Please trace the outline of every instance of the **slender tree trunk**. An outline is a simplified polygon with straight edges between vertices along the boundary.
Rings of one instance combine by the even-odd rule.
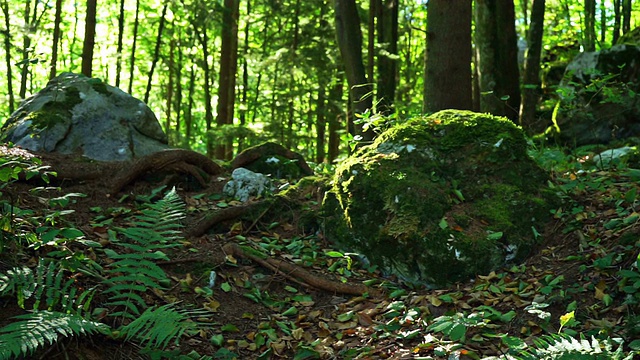
[[[166,20],[166,15],[169,3],[169,0],[164,4],[161,15],[155,46],[154,53],[151,65],[148,76],[148,80],[144,98],[144,102],[148,103],[151,90],[154,71],[160,56],[160,52],[162,41],[162,37]]]
[[[175,88],[176,94],[174,105],[175,111],[175,125],[176,143],[179,147],[182,143],[182,139],[183,135],[181,130],[182,124],[182,103],[183,99],[182,80],[182,73],[184,66],[184,58],[183,49],[184,43],[183,34],[182,30],[178,30],[178,38],[177,45],[178,59],[176,65],[175,72],[176,80],[176,84]]]
[[[471,88],[471,18],[472,4],[471,0],[430,0],[427,9],[427,21],[428,25],[425,67],[424,94],[424,112],[434,112],[445,109],[471,109],[472,105]]]
[[[585,0],[584,3],[585,14],[584,15],[584,34],[585,32],[584,50],[590,52],[595,51],[596,31],[595,32],[596,6],[596,0]]]
[[[10,16],[8,4],[7,0],[3,0],[1,4],[2,10],[4,17],[5,21],[4,40],[5,60],[7,71],[7,91],[9,98],[9,112],[13,113],[15,109],[15,99],[13,90],[12,71],[13,64],[11,58],[11,41],[10,20]]]
[[[529,24],[528,8],[529,0],[521,0],[521,5],[523,13],[523,17],[525,32],[525,37],[528,32]]]
[[[208,35],[206,25],[203,24],[201,33],[197,33],[198,38],[202,47],[203,54],[202,63],[204,74],[204,84],[205,106],[205,110],[206,142],[207,156],[211,157],[214,155],[213,150],[213,145],[211,136],[211,132],[213,120],[212,98],[211,91],[212,76],[208,57],[209,59],[209,46]]]
[[[613,0],[614,14],[614,25],[612,30],[613,32],[612,44],[616,44],[620,36],[621,22],[621,0]]]
[[[378,43],[381,48],[378,54],[378,69],[377,88],[378,112],[385,115],[394,112],[393,105],[395,100],[395,96],[397,80],[398,32],[398,0],[384,0],[379,3],[377,28],[378,32]]]
[[[630,23],[631,25],[632,9],[632,1],[630,0],[622,0],[622,33],[624,34],[630,31],[631,30]]]
[[[316,103],[316,162],[321,164],[324,160],[325,156],[325,148],[326,126],[326,81],[321,80],[319,84],[318,89]]]
[[[600,38],[599,43],[600,41],[601,46],[605,44],[606,37],[606,33],[608,28],[607,23],[607,8],[606,4],[604,0],[600,0]]]
[[[369,9],[367,29],[367,64],[366,62],[367,80],[373,84],[374,74],[374,66],[375,44],[375,37],[377,9],[378,5],[382,0],[369,0]]]
[[[363,114],[372,109],[372,84],[367,82],[364,65],[362,59],[362,35],[355,0],[335,0],[335,12],[337,36],[338,44],[344,66],[352,102],[352,107],[356,116]],[[357,123],[354,128],[355,136],[360,140],[368,142],[374,139],[374,133],[372,128],[364,129],[362,123]]]
[[[56,77],[56,70],[58,55],[58,50],[60,39],[60,29],[62,6],[62,0],[56,0],[55,7],[55,11],[54,30],[53,35],[52,50],[50,66],[50,79]]]
[[[297,83],[296,82],[295,71],[290,71],[289,76],[288,109],[287,123],[285,141],[284,143],[286,148],[292,148],[292,144],[294,131],[293,130],[295,116],[295,103]],[[300,0],[296,0],[295,7],[295,11],[293,19],[294,24],[293,37],[293,41],[291,47],[291,60],[293,64],[297,64],[297,56],[300,28],[299,24],[300,10]]]
[[[242,127],[246,126],[246,117],[247,109],[249,80],[248,67],[249,42],[251,21],[247,20],[244,31],[243,55],[242,72],[242,89],[241,98],[242,106],[239,112],[239,120]],[[238,137],[238,153],[244,150],[244,135],[241,133]],[[251,18],[251,0],[246,0],[246,15],[247,19]]]
[[[88,77],[92,77],[92,64],[95,41],[96,18],[97,0],[87,0],[87,7],[85,25],[85,32],[82,55],[82,74]]]
[[[136,0],[136,5],[134,25],[132,46],[130,59],[129,60],[129,65],[130,69],[129,76],[128,93],[131,94],[132,92],[132,87],[134,76],[135,63],[136,55],[136,50],[138,30],[139,24],[139,16],[140,0]]]
[[[535,124],[536,118],[536,109],[540,94],[540,59],[541,55],[542,39],[544,27],[545,0],[533,0],[530,25],[527,42],[529,44],[526,54],[523,78],[523,82],[522,97],[520,113],[520,125],[526,129],[532,129]]]
[[[329,163],[331,163],[338,158],[340,151],[340,131],[346,127],[347,116],[340,105],[343,101],[344,94],[343,89],[344,80],[342,75],[336,75],[334,84],[329,91],[328,112],[329,125],[328,154],[327,159]]]
[[[236,74],[237,66],[238,30],[239,4],[239,0],[224,0],[224,4],[222,28],[222,39],[220,65],[220,71],[217,116],[216,122],[217,126],[229,125],[233,124],[234,115]],[[231,159],[233,152],[233,140],[229,140],[224,144],[219,144],[216,148],[215,154],[218,159]]]
[[[20,84],[19,95],[22,100],[26,97],[27,83],[29,72],[29,63],[31,44],[31,35],[33,24],[30,19],[31,13],[31,0],[25,0],[24,19],[23,42],[22,54],[21,73],[21,82]]]
[[[165,125],[165,131],[170,144],[172,144],[172,137],[171,133],[172,129],[171,125],[172,107],[173,96],[174,86],[174,74],[178,69],[175,64],[175,58],[174,54],[176,50],[176,42],[174,38],[171,38],[170,43],[168,68],[168,72],[166,76],[168,76],[167,83],[165,99],[166,100]]]
[[[515,30],[514,8],[513,1],[491,0],[476,0],[475,9],[475,40],[480,89],[481,95],[480,99],[481,111],[507,117],[516,123],[518,119],[520,106],[519,71],[517,60],[517,38]]]
[[[191,144],[192,140],[193,107],[194,103],[195,84],[196,80],[195,75],[195,65],[192,64],[190,71],[189,82],[188,97],[188,101],[187,110],[185,114],[185,144]]]
[[[118,22],[118,36],[116,54],[116,75],[115,86],[118,87],[120,86],[120,82],[122,67],[122,59],[123,41],[124,31],[125,9],[125,0],[120,0],[120,4]]]

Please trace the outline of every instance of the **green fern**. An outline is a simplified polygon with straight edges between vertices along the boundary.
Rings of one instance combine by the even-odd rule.
[[[590,341],[581,336],[579,340],[564,334],[544,336],[538,339],[534,340],[535,348],[530,350],[521,351],[519,358],[523,360],[622,360],[633,360],[633,354],[629,354],[625,355],[620,345],[615,351],[609,340],[598,341],[593,336]]]
[[[204,310],[178,310],[174,308],[173,303],[156,308],[149,308],[136,319],[127,325],[119,329],[120,333],[128,341],[134,339],[142,345],[149,349],[159,349],[164,350],[172,340],[177,344],[178,340],[185,334],[194,333],[203,325],[191,319],[201,316],[211,314]]]
[[[123,248],[128,249],[128,253],[119,253],[111,249],[105,249],[105,254],[114,261],[106,272],[113,276],[102,282],[110,288],[103,293],[110,295],[108,306],[118,307],[119,310],[109,315],[131,319],[136,319],[147,306],[145,301],[140,294],[150,290],[163,288],[162,284],[169,281],[165,272],[155,264],[156,260],[169,260],[162,250],[167,248],[179,246],[180,222],[184,217],[185,206],[173,188],[164,198],[153,204],[149,204],[136,215],[132,216],[128,221],[135,226],[127,228],[116,228],[118,232],[126,237],[128,241],[116,240],[112,241]]]
[[[11,269],[4,274],[0,274],[0,296],[12,295],[16,297],[19,306],[24,309],[26,300],[31,299],[35,300],[31,309],[38,310],[43,303],[46,309],[51,310],[59,309],[66,312],[79,314],[83,311],[87,311],[94,294],[93,288],[79,293],[74,281],[66,276],[64,269],[57,262],[40,259],[35,271],[25,267]]]
[[[97,332],[107,334],[111,331],[107,325],[101,323],[90,321],[77,314],[70,314],[58,312],[44,311],[40,311],[13,317],[18,320],[0,329],[0,360],[9,359],[13,357],[24,357],[29,355],[38,349],[38,347],[48,344],[52,344],[57,341],[60,335],[65,337],[92,334]]]

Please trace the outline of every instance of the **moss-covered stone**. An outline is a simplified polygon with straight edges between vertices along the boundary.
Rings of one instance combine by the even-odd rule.
[[[490,271],[504,264],[509,250],[517,261],[524,259],[535,242],[533,227],[541,229],[557,199],[546,187],[548,176],[527,155],[527,144],[520,129],[507,119],[469,112],[448,110],[425,117],[419,117],[391,128],[379,136],[372,145],[361,148],[338,167],[331,189],[324,198],[325,230],[328,237],[349,250],[360,251],[374,263],[409,280],[441,285]]]

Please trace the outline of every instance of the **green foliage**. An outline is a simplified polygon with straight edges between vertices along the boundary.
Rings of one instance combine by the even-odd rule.
[[[535,346],[531,349],[522,351],[517,358],[524,360],[629,360],[633,359],[633,354],[624,354],[621,344],[614,350],[610,340],[598,340],[592,337],[590,342],[582,336],[578,339],[562,334],[544,336],[534,340]]]
[[[0,329],[0,359],[9,359],[12,357],[26,356],[34,352],[39,347],[52,344],[58,340],[59,334],[64,337],[93,334],[97,332],[105,334],[109,334],[109,327],[104,324],[88,320],[77,314],[47,311],[39,311],[13,317],[18,320]]]
[[[169,281],[165,271],[155,264],[155,260],[169,260],[162,250],[181,245],[176,241],[180,239],[178,230],[181,226],[179,222],[184,216],[185,208],[184,204],[173,189],[167,193],[163,199],[153,204],[147,204],[139,213],[130,217],[130,223],[134,226],[127,228],[115,228],[128,240],[124,241],[114,237],[113,243],[129,251],[119,253],[111,249],[104,249],[105,254],[114,261],[107,270],[107,274],[114,275],[102,281],[108,288],[104,293],[109,295],[108,306],[118,306],[120,310],[110,314],[113,316],[120,316],[132,319],[136,319],[147,306],[140,294],[153,289],[162,289]]]
[[[94,294],[95,289],[81,290],[74,286],[75,280],[66,277],[65,269],[61,267],[59,262],[41,259],[34,271],[26,267],[11,269],[4,274],[0,274],[0,296],[15,296],[20,307],[24,309],[26,300],[33,300],[32,309],[36,311],[42,308],[49,310],[59,309],[67,313],[80,314],[87,312]]]
[[[185,334],[192,335],[200,329],[202,325],[192,319],[201,316],[205,316],[209,312],[202,310],[177,310],[173,304],[168,304],[163,306],[149,308],[129,324],[119,329],[120,335],[128,341],[135,340],[148,349],[165,349],[172,341],[177,344],[178,340]]]

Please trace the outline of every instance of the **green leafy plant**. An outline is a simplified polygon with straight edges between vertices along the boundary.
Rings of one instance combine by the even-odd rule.
[[[117,232],[127,239],[125,240],[114,238],[111,242],[130,252],[123,252],[119,253],[111,249],[104,249],[105,254],[114,261],[106,272],[111,276],[102,281],[108,288],[104,293],[110,296],[107,306],[118,306],[119,310],[110,315],[133,319],[137,318],[146,307],[146,303],[140,294],[152,289],[161,289],[170,282],[164,270],[155,264],[155,260],[168,260],[168,256],[161,250],[178,246],[180,222],[184,216],[185,210],[184,205],[174,189],[166,194],[164,198],[153,204],[148,204],[139,213],[131,217],[130,221],[134,226],[127,228],[116,228]]]

